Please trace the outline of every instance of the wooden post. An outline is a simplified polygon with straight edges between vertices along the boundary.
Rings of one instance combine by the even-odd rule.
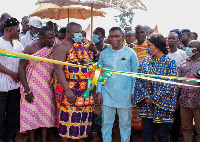
[[[93,3],[91,3],[91,44],[93,41],[92,37],[93,33]]]
[[[69,22],[69,7],[68,9],[68,24]]]

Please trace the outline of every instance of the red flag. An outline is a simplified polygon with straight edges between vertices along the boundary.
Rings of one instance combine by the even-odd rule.
[[[154,29],[154,32],[158,34],[159,33],[158,30],[157,24]]]

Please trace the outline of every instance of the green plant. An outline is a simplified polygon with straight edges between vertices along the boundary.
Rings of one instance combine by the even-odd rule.
[[[120,22],[120,27],[123,28],[127,25],[132,25],[133,19],[135,13],[131,11],[132,12],[126,12],[125,14],[125,12],[115,16],[114,15],[115,19],[113,19],[117,22]]]

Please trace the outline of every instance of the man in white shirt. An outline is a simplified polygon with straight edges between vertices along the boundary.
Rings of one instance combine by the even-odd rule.
[[[179,39],[179,35],[175,32],[170,32],[168,35],[169,54],[167,55],[172,58],[171,59],[175,60],[175,61],[177,65],[177,70],[180,66],[181,62],[185,61],[188,57],[185,52],[186,51],[184,51],[180,49],[178,49]],[[181,121],[180,116],[180,108],[178,107],[174,114],[174,122],[172,126],[172,132],[171,130],[172,138],[172,142],[178,142],[180,130]]]
[[[19,89],[20,85],[18,72],[19,60],[19,59],[12,58],[3,56],[0,56],[0,142],[14,142],[19,118],[20,96]],[[9,18],[5,21],[4,26],[4,33],[3,37],[0,38],[0,48],[3,49],[16,52],[22,52],[23,48],[21,44],[18,40],[20,31],[19,25],[19,21],[15,18]]]
[[[185,61],[188,57],[185,52],[186,51],[184,51],[180,49],[178,49],[179,38],[177,33],[173,32],[170,32],[168,35],[168,42],[169,48],[169,52],[168,56],[172,58],[172,59],[176,61],[178,69],[179,67],[181,63],[181,62]]]
[[[26,32],[26,35],[21,37],[21,44],[22,44],[24,48],[29,44],[30,44],[32,40],[37,38],[38,36],[37,37],[40,28],[43,26],[42,23],[42,21],[38,19],[32,18],[29,22],[30,30]]]

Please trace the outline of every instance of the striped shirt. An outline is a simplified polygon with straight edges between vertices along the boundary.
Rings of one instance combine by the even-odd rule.
[[[138,59],[139,63],[142,63],[140,62],[149,55],[146,53],[147,41],[145,40],[143,44],[135,46],[134,48],[133,46],[133,50],[136,52]]]

